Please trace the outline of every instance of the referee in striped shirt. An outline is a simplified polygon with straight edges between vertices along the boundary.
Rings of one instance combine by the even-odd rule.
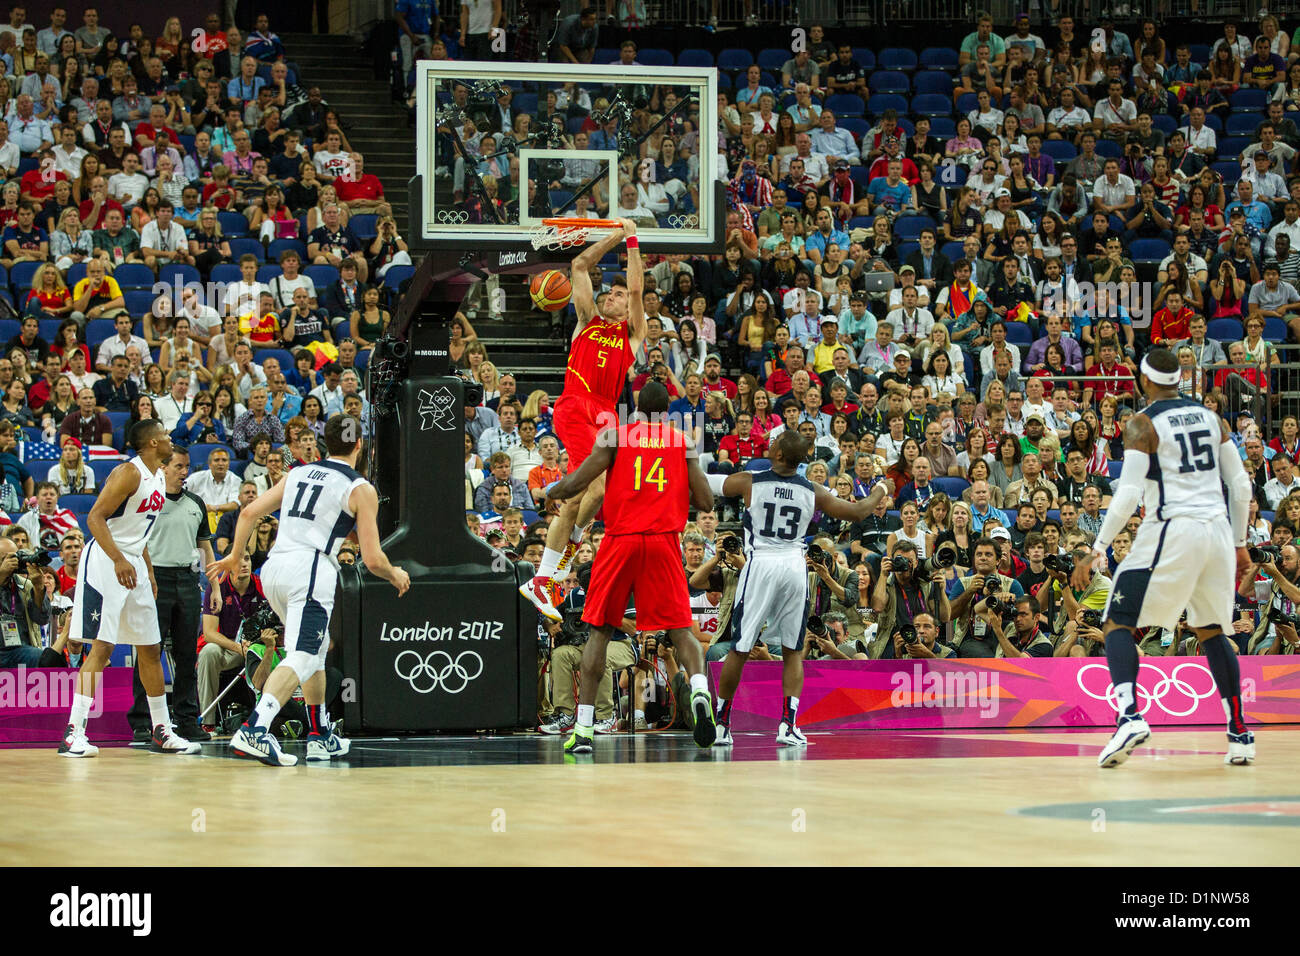
[[[174,663],[172,712],[179,733],[191,741],[211,739],[200,727],[197,691],[197,639],[200,632],[201,576],[193,561],[196,546],[202,557],[200,567],[204,568],[214,560],[206,505],[197,495],[183,488],[189,469],[189,454],[184,448],[175,447],[171,459],[165,466],[166,490],[164,506],[150,534],[148,549],[156,583],[156,601],[160,633],[165,646],[170,643]],[[128,716],[135,741],[148,740],[151,733],[146,694],[140,679],[137,666],[133,680],[134,702]]]

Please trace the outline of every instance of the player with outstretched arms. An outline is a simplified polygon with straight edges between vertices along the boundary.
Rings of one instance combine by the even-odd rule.
[[[1225,763],[1241,765],[1255,760],[1255,739],[1243,720],[1238,655],[1224,633],[1232,633],[1235,581],[1250,565],[1246,544],[1251,484],[1228,429],[1217,414],[1178,394],[1179,364],[1173,351],[1155,347],[1142,358],[1139,382],[1150,403],[1126,423],[1123,469],[1093,549],[1092,566],[1099,570],[1105,567],[1107,548],[1140,504],[1145,504],[1145,516],[1129,553],[1119,564],[1112,582],[1103,626],[1107,662],[1119,712],[1117,729],[1097,760],[1102,768],[1118,767],[1152,733],[1136,703],[1139,662],[1135,630],[1150,627],[1174,630],[1184,610],[1222,698],[1227,721],[1228,748]],[[1075,587],[1083,586],[1087,568],[1076,568]],[[1223,485],[1228,488],[1228,505],[1224,504]]]
[[[734,647],[727,655],[717,687],[717,728],[715,747],[733,744],[730,728],[731,706],[748,656],[761,634],[782,644],[784,706],[776,740],[786,746],[807,746],[807,740],[795,723],[803,681],[804,638],[809,598],[805,538],[817,510],[834,519],[863,522],[882,499],[893,494],[892,482],[883,479],[862,499],[849,503],[798,474],[798,466],[809,454],[808,440],[788,429],[772,443],[767,456],[773,466],[765,471],[707,476],[715,495],[744,498],[742,525],[746,563],[738,581],[731,619]]]
[[[621,227],[579,254],[571,264],[570,278],[577,325],[573,334],[563,390],[554,407],[553,427],[570,458],[569,472],[577,471],[590,454],[599,431],[618,424],[617,406],[627,381],[627,374],[646,335],[646,322],[642,304],[643,270],[634,221],[621,218]],[[562,617],[555,607],[558,583],[581,542],[583,532],[601,506],[605,485],[603,471],[587,488],[583,496],[566,501],[548,529],[545,551],[535,576],[519,588],[545,617],[558,622]],[[604,305],[604,314],[597,313],[589,270],[625,238],[627,249],[626,280],[616,277]]]
[[[342,414],[326,423],[324,436],[329,457],[294,468],[271,488],[241,510],[228,555],[206,570],[215,588],[224,575],[235,576],[251,535],[264,516],[280,511],[280,523],[276,540],[261,571],[262,588],[269,603],[284,625],[284,658],[269,675],[256,709],[230,742],[237,755],[251,757],[271,766],[293,766],[298,757],[283,753],[269,728],[284,703],[301,684],[308,715],[307,760],[326,761],[347,754],[350,743],[333,732],[325,704],[325,661],[329,646],[329,621],[337,586],[338,554],[345,538],[355,529],[366,570],[391,583],[402,596],[411,585],[407,571],[392,565],[379,544],[376,489],[355,469],[365,447],[360,420]]]

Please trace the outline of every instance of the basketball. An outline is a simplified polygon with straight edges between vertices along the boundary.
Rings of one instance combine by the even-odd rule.
[[[549,270],[533,277],[530,286],[531,297],[538,307],[549,312],[557,311],[567,306],[571,296],[571,285],[568,277],[558,270]]]

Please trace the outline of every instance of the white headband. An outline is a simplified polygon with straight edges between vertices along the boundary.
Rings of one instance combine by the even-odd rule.
[[[1165,386],[1175,386],[1179,383],[1180,371],[1162,372],[1153,368],[1144,355],[1140,365],[1140,370],[1153,384]]]

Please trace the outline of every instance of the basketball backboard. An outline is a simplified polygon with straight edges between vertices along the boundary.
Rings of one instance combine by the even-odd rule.
[[[417,78],[417,172],[421,178],[418,200],[412,207],[420,238],[432,247],[461,250],[530,248],[530,233],[544,218],[584,216],[595,219],[634,218],[646,250],[695,254],[720,253],[725,192],[716,178],[716,69],[700,68],[428,60],[420,62]],[[666,138],[682,148],[665,163],[662,144]]]

